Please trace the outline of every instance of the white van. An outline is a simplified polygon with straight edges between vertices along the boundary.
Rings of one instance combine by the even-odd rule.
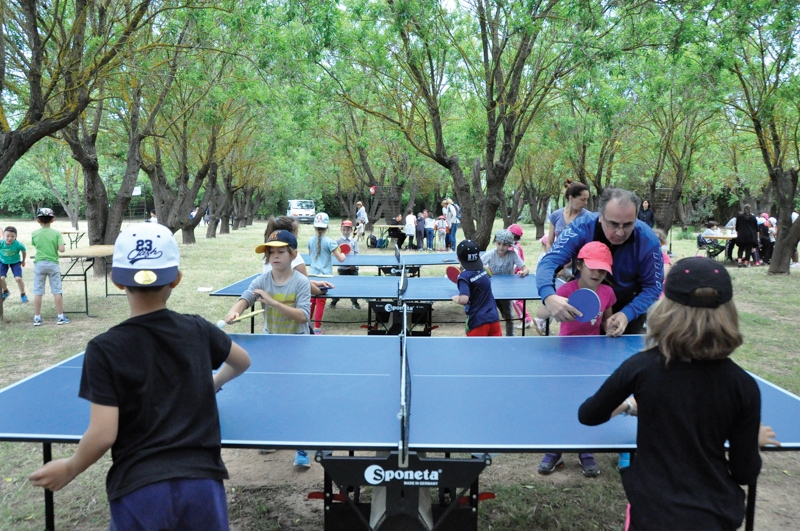
[[[297,218],[302,223],[312,223],[315,216],[315,205],[313,200],[299,200],[289,200],[286,215]]]

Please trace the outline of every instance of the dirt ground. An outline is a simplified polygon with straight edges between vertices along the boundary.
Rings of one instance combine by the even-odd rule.
[[[232,478],[227,483],[229,499],[235,498],[238,489],[258,487],[279,487],[268,490],[270,504],[291,515],[306,515],[290,527],[294,530],[320,530],[322,523],[322,500],[307,500],[308,493],[323,490],[323,468],[312,461],[312,466],[306,469],[293,466],[294,451],[282,450],[264,455],[253,449],[225,449],[222,455]],[[764,452],[763,457],[764,463],[757,490],[755,529],[759,531],[800,531],[800,506],[797,502],[800,497],[800,457],[794,452]],[[591,480],[582,478],[577,459],[565,455],[565,467],[546,477],[535,473],[541,454],[508,454],[498,456],[492,465],[485,470],[480,479],[482,490],[490,490],[493,484],[529,484],[538,482],[556,484]],[[231,525],[232,531],[250,531],[254,530],[247,517],[232,519]],[[597,456],[604,474],[618,474],[613,468],[613,456]]]

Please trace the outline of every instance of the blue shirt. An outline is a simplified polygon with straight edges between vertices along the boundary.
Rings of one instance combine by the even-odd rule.
[[[485,324],[499,322],[499,317],[495,300],[492,294],[490,277],[486,270],[482,269],[478,271],[463,271],[458,278],[458,284],[459,294],[469,296],[469,303],[464,307],[467,315],[466,330],[468,332]]]
[[[663,261],[659,241],[652,229],[640,220],[636,220],[632,235],[622,245],[612,245],[606,239],[599,222],[599,213],[589,213],[576,219],[565,228],[555,241],[550,251],[541,258],[536,273],[536,284],[543,301],[549,296],[555,294],[554,277],[557,269],[575,259],[583,245],[592,241],[601,241],[610,247],[613,258],[612,274],[609,278],[617,299],[613,312],[622,311],[630,322],[645,313],[659,297],[662,291],[663,275]]]
[[[308,270],[310,275],[332,275],[332,252],[339,246],[336,242],[330,238],[322,235],[319,255],[317,255],[319,236],[315,235],[308,242],[307,247],[312,260]]]

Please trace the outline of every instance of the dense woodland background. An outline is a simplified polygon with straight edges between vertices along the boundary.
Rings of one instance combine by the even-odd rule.
[[[587,183],[594,199],[609,185],[633,189],[653,203],[660,228],[693,226],[713,218],[723,223],[748,203],[779,218],[780,229],[770,273],[789,273],[789,256],[800,238],[800,222],[791,226],[800,162],[800,82],[799,78],[800,14],[794,3],[763,0],[688,1],[508,0],[294,0],[230,1],[0,0],[0,211],[28,219],[38,205],[54,206],[77,226],[85,218],[91,244],[113,243],[125,218],[140,217],[153,206],[160,220],[191,244],[203,216],[189,217],[194,207],[210,211],[210,225],[199,227],[209,239],[258,217],[285,212],[287,198],[308,198],[333,215],[354,216],[356,200],[364,200],[373,223],[404,208],[434,208],[447,195],[461,205],[463,233],[486,247],[497,215],[508,225],[523,215],[542,233],[548,206],[559,207],[566,179]]]

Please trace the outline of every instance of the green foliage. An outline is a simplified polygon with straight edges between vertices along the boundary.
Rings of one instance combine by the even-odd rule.
[[[58,209],[59,202],[45,182],[34,169],[23,161],[15,165],[6,177],[0,184],[0,208],[8,211],[11,215],[23,218],[32,218],[37,207],[46,205]]]

